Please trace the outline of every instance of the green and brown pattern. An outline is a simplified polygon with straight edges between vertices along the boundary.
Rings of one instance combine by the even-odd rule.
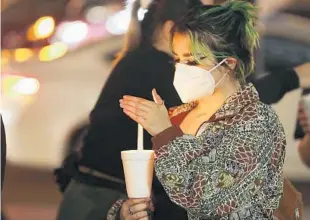
[[[271,107],[260,102],[256,91],[253,85],[248,85],[228,99],[222,107],[215,113],[210,122],[205,123],[201,128],[197,136],[185,135],[178,137],[161,147],[154,147],[156,154],[155,170],[156,174],[172,201],[186,209],[190,219],[273,219],[273,211],[278,208],[283,189],[283,181],[282,174],[286,142],[283,128],[277,116]],[[171,115],[175,116],[191,110],[196,106],[187,104],[172,110]]]

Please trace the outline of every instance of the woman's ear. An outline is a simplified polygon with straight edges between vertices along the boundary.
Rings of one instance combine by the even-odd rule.
[[[225,62],[230,69],[233,70],[236,68],[237,63],[237,59],[233,58],[234,57],[230,57],[228,58],[227,58],[226,62]]]
[[[173,28],[174,24],[174,22],[170,20],[169,20],[165,22],[162,27],[162,34],[163,34],[165,39],[169,41],[170,41],[171,33],[171,29]]]

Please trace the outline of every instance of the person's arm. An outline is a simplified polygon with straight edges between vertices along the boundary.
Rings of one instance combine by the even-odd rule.
[[[298,119],[303,130],[306,133],[299,143],[298,147],[298,151],[301,159],[309,168],[310,166],[310,121],[307,116],[304,110],[302,105],[300,105],[299,108],[298,115]]]
[[[300,82],[300,86],[303,88],[310,88],[310,62],[308,62],[303,64],[302,64],[294,68],[298,76]]]
[[[272,104],[276,103],[288,92],[298,88],[300,86],[298,73],[293,69],[277,69],[279,70],[274,70],[268,71],[265,75],[261,77],[257,77],[257,78],[254,76],[249,80],[253,83],[259,94],[261,101],[267,104]]]
[[[282,165],[283,155],[283,146],[272,143],[266,145],[266,140],[273,140],[274,138],[266,138],[267,135],[263,128],[258,129],[259,125],[252,125],[252,129],[245,131],[243,125],[239,129],[244,131],[237,133],[231,132],[225,133],[225,137],[220,137],[211,139],[208,134],[204,134],[199,137],[184,134],[179,127],[172,127],[154,137],[153,142],[156,155],[155,170],[158,178],[164,187],[171,200],[177,204],[187,209],[203,206],[206,211],[217,211],[220,216],[228,212],[236,206],[238,202],[242,202],[248,193],[250,195],[252,184],[259,177],[264,178],[265,174],[262,170],[266,165],[270,158],[274,158],[276,164]],[[270,209],[276,209],[281,195],[281,194],[275,191],[275,196],[264,203],[266,203]],[[217,144],[212,144],[217,139],[231,139],[231,141],[225,143],[225,153],[217,152]],[[273,179],[277,179],[277,184],[281,186],[281,171],[275,172]],[[229,211],[225,211],[225,207],[229,208]]]
[[[298,146],[298,150],[300,157],[304,164],[310,167],[310,135],[309,133],[305,135],[305,136],[300,142]]]
[[[309,19],[294,15],[286,13],[281,13],[268,21],[264,28],[264,35],[274,36],[278,36],[285,39],[302,43],[308,44],[310,43],[309,34],[310,36],[310,31],[309,29],[310,25],[310,21]]]
[[[272,0],[274,1],[266,0],[257,0],[257,4],[260,9],[260,17],[264,18],[281,10],[286,8],[294,3],[297,0]]]

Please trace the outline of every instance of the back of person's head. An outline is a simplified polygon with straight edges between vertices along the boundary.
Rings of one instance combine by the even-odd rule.
[[[234,75],[241,84],[245,84],[245,76],[253,72],[254,68],[254,59],[253,52],[258,44],[258,33],[255,28],[255,24],[257,20],[257,12],[256,7],[246,1],[228,1],[220,5],[209,5],[196,7],[180,20],[175,25],[172,29],[171,34],[172,40],[175,33],[179,33],[190,38],[191,52],[197,62],[201,62],[201,56],[219,62],[224,59],[230,57],[236,59],[236,65]]]
[[[198,4],[201,4],[199,0],[153,0],[149,6],[144,18],[141,23],[141,34],[140,45],[145,46],[151,46],[154,42],[158,39],[161,33],[157,31],[164,26],[166,22],[172,22],[174,23],[179,20],[194,6]]]
[[[139,21],[138,12],[142,4],[140,2],[144,0],[136,0],[133,4],[131,14],[131,19],[129,27],[127,32],[125,35],[125,42],[124,46],[122,50],[115,61],[116,64],[127,52],[131,51],[140,46],[144,48],[148,48],[154,46],[154,43],[159,41],[161,36],[161,39],[167,37],[166,42],[170,42],[170,30],[176,21],[180,19],[183,16],[192,8],[202,4],[200,0],[150,0],[147,10],[142,21]],[[165,31],[161,31],[165,25],[166,26]],[[166,45],[169,47],[169,44]]]

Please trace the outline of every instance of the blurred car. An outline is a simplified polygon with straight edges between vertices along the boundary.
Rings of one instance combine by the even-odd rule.
[[[7,130],[8,154],[8,160],[12,163],[30,167],[49,168],[57,167],[61,162],[68,149],[74,145],[78,140],[87,127],[88,116],[95,103],[106,80],[109,75],[114,55],[120,50],[122,43],[122,37],[114,37],[116,36],[87,45],[70,52],[61,58],[49,62],[29,61],[22,63],[13,63],[3,70],[1,74],[2,82],[2,94],[1,109]]]

